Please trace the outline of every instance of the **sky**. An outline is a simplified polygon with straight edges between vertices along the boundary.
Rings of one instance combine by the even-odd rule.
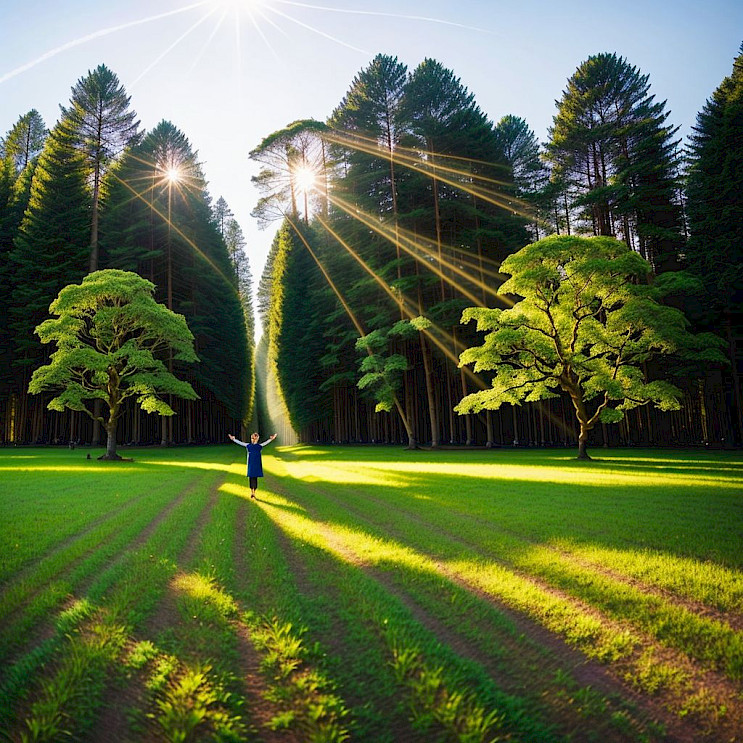
[[[701,108],[730,70],[743,40],[743,3],[738,0],[584,0],[308,0],[0,0],[0,136],[7,132],[21,115],[35,107],[50,128],[58,119],[60,104],[68,105],[72,85],[101,63],[118,75],[145,130],[167,119],[184,132],[200,159],[214,200],[224,197],[243,230],[256,287],[275,229],[260,230],[250,214],[259,196],[250,180],[259,168],[247,155],[264,137],[298,119],[326,119],[341,101],[356,74],[379,53],[398,57],[411,71],[426,58],[434,58],[455,73],[494,123],[509,113],[523,118],[541,142],[545,140],[568,79],[589,55],[614,51],[649,77],[652,95],[667,102],[670,124],[680,127],[678,136],[686,140]]]

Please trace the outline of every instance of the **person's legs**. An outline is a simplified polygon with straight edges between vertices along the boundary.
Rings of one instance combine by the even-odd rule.
[[[256,477],[250,477],[249,479],[249,483],[251,491],[251,498],[255,498],[255,494],[257,489],[258,482],[258,478]]]

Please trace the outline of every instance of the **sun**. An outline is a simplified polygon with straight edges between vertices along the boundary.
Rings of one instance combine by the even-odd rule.
[[[164,175],[166,180],[170,183],[178,183],[181,179],[183,175],[181,169],[176,166],[169,166],[165,171]]]
[[[231,13],[235,15],[242,13],[252,16],[259,14],[261,10],[265,9],[271,0],[211,0],[210,4],[216,9]]]
[[[315,170],[306,166],[302,166],[295,168],[292,172],[292,176],[295,187],[298,191],[306,193],[311,191],[315,188],[317,180],[317,174]]]

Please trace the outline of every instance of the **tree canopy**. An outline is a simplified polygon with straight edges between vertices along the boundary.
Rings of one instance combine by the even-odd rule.
[[[132,397],[145,412],[168,416],[175,413],[163,396],[172,395],[187,399],[198,398],[191,385],[170,373],[164,360],[171,351],[175,359],[186,362],[198,361],[193,345],[193,337],[184,318],[153,299],[155,285],[132,272],[110,269],[89,273],[80,284],[72,284],[62,289],[49,308],[50,313],[57,316],[42,323],[35,329],[42,343],[56,343],[57,349],[51,356],[51,363],[34,370],[28,391],[35,395],[51,389],[59,393],[48,403],[49,409],[61,411],[65,408],[83,412],[92,418],[94,414],[85,403],[91,400],[103,400],[108,408],[108,419],[99,418],[108,435],[106,459],[116,459],[116,428],[125,400]]]
[[[715,336],[690,334],[687,321],[679,310],[659,303],[659,293],[648,281],[653,269],[648,262],[622,242],[608,237],[551,236],[528,246],[505,259],[500,270],[511,277],[501,287],[501,292],[518,298],[510,309],[469,308],[463,313],[462,322],[476,321],[478,330],[486,332],[483,344],[463,351],[460,364],[473,364],[475,372],[494,371],[491,388],[465,396],[455,409],[464,413],[553,397],[558,387],[570,396],[580,428],[578,457],[585,458],[588,433],[599,421],[608,423],[622,420],[625,410],[650,403],[663,410],[678,409],[681,390],[666,380],[647,380],[643,365],[656,355],[681,354],[720,363],[724,359],[717,349],[722,341]]]

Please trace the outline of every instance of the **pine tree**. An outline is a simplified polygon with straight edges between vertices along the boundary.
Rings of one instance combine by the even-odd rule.
[[[0,142],[0,158],[10,158],[17,174],[23,171],[42,151],[48,132],[42,117],[35,108],[21,116],[5,137]]]
[[[34,328],[47,317],[49,305],[62,287],[80,280],[86,272],[89,229],[89,197],[84,162],[72,145],[68,133],[58,125],[52,130],[40,155],[31,186],[30,200],[10,255],[9,272],[11,276],[11,302],[8,313],[9,329],[13,336],[13,352],[20,394],[24,396],[31,366],[37,366],[45,353],[33,336]],[[40,417],[36,417],[33,431],[18,434],[19,440],[30,438],[35,440],[41,436]]]
[[[98,243],[98,229],[101,199],[106,195],[102,190],[103,180],[107,169],[119,154],[138,139],[139,123],[136,119],[136,113],[130,109],[130,98],[116,75],[104,65],[99,65],[95,70],[90,71],[73,86],[69,108],[62,107],[61,126],[66,128],[72,141],[83,157],[90,180],[91,198],[91,215],[89,272],[97,271],[99,266]]]
[[[741,52],[734,61],[732,74],[724,79],[698,115],[689,146],[689,168],[687,188],[687,202],[690,236],[685,252],[689,268],[703,283],[706,321],[714,327],[722,326],[727,339],[737,438],[743,441],[743,395],[741,391],[741,376],[743,372],[743,353],[740,342],[743,325],[743,187],[743,46]]]
[[[676,143],[672,139],[677,130],[666,123],[669,114],[665,109],[665,102],[657,102],[649,92],[648,78],[618,55],[605,53],[589,57],[570,78],[558,106],[547,147],[547,155],[552,164],[554,181],[562,183],[570,202],[567,213],[578,212],[580,226],[591,234],[608,236],[618,234],[652,263],[657,271],[677,268],[677,257],[682,243],[680,211],[676,196],[678,189]]]
[[[163,121],[127,152],[107,176],[109,193],[101,224],[101,252],[107,266],[137,272],[157,285],[156,298],[170,309],[185,316],[196,339],[196,349],[202,363],[192,369],[173,369],[193,383],[202,399],[201,405],[219,405],[233,419],[241,421],[246,413],[250,395],[249,373],[251,357],[235,269],[214,216],[201,167],[187,137],[170,122]],[[187,436],[211,438],[210,434],[191,431]],[[172,440],[170,431],[164,431],[165,442]]]

